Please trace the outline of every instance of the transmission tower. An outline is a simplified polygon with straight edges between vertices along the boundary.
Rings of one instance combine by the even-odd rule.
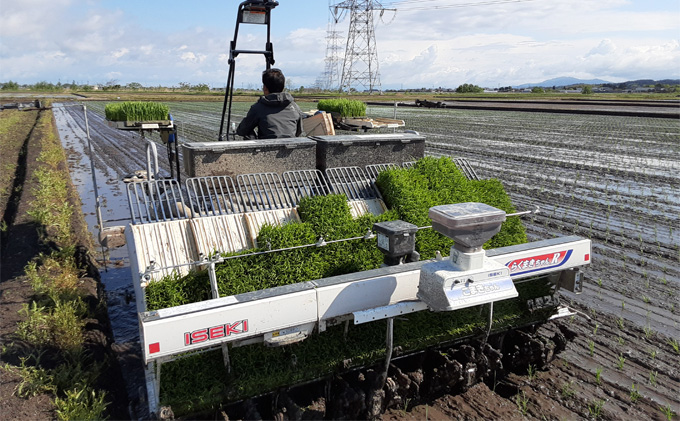
[[[340,88],[349,92],[353,89],[359,90],[360,87],[371,92],[375,90],[381,91],[377,51],[375,37],[373,15],[374,10],[378,10],[382,13],[386,10],[395,10],[393,9],[385,9],[377,0],[346,0],[334,5],[336,11],[344,9],[350,12],[350,21],[345,52]]]
[[[340,61],[340,52],[342,49],[341,43],[342,39],[341,32],[336,30],[336,24],[337,22],[334,18],[329,20],[326,39],[327,43],[327,47],[325,61],[325,69],[317,84],[322,90],[338,90],[340,83],[340,71],[339,67]]]

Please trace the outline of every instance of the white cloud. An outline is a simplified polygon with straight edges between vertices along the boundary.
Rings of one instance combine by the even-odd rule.
[[[139,51],[144,55],[148,55],[152,54],[154,49],[154,45],[153,44],[149,44],[147,45],[143,45],[139,46]]]
[[[127,48],[120,48],[112,53],[112,56],[115,58],[119,58],[129,53],[130,50]]]
[[[198,62],[198,58],[196,56],[193,52],[185,52],[180,55],[180,58],[184,61],[194,62]]]
[[[565,75],[607,78],[680,78],[680,12],[677,8],[665,11],[643,9],[643,0],[538,0],[481,7],[464,7],[415,11],[399,10],[391,24],[378,23],[376,30],[380,73],[383,86],[456,86],[462,82],[491,86],[534,82]],[[105,82],[115,72],[123,83],[134,81],[149,85],[174,84],[183,81],[223,86],[228,68],[229,42],[233,36],[233,26],[208,24],[205,20],[147,28],[149,19],[128,5],[95,0],[76,2],[69,0],[2,0],[0,19],[0,81],[11,79],[22,83],[57,79],[96,82]],[[286,34],[272,33],[276,63],[295,84],[309,86],[325,71],[326,31],[317,20],[310,24],[302,17]],[[259,74],[264,66],[263,58],[242,55],[237,58],[236,86],[259,85]],[[264,49],[265,33],[261,25],[243,25],[237,45],[243,49]],[[347,31],[348,18],[336,29]],[[452,2],[427,2],[432,5]]]
[[[594,56],[599,54],[600,56],[610,54],[616,51],[616,47],[614,43],[609,39],[603,39],[598,46],[590,50],[586,55],[586,57]]]

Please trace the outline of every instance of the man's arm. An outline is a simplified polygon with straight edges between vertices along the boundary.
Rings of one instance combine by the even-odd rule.
[[[296,103],[293,103],[298,115],[296,131],[295,137],[300,137],[303,133],[303,128],[302,119],[307,117],[306,115],[302,113],[301,109],[299,107]]]
[[[237,128],[237,134],[247,139],[256,139],[257,135],[255,132],[255,128],[258,127],[259,120],[255,108],[254,104],[249,110],[245,118],[242,120]]]

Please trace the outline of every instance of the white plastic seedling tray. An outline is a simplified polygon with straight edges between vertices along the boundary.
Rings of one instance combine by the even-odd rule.
[[[150,130],[169,129],[173,128],[173,121],[171,120],[138,121],[113,121],[107,120],[108,126],[114,128],[124,130]]]

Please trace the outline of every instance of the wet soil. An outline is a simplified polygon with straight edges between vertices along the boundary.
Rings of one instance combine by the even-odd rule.
[[[564,351],[530,369],[526,366],[506,367],[504,378],[488,379],[477,385],[412,398],[392,399],[393,407],[379,417],[383,419],[538,419],[667,419],[665,412],[680,413],[680,353],[675,349],[680,338],[680,219],[680,161],[680,124],[679,120],[628,116],[561,115],[488,111],[416,110],[423,114],[406,122],[408,127],[428,137],[427,154],[466,157],[483,177],[499,177],[519,209],[539,204],[544,212],[525,220],[530,240],[576,234],[593,240],[593,262],[587,271],[583,295],[564,293],[562,299],[578,312],[574,316],[548,322],[538,332],[547,339],[560,331],[568,340]],[[89,113],[95,156],[95,168],[111,191],[105,210],[127,207],[124,192],[116,190],[121,178],[145,166],[144,147],[137,134],[121,132],[108,128],[99,114]],[[62,109],[61,138],[70,156],[71,171],[84,161],[82,113],[75,108]],[[109,290],[110,306],[134,313],[134,308],[123,299],[130,289],[122,284]],[[315,401],[317,418],[342,415]],[[116,341],[133,350],[135,338],[131,336]],[[121,210],[111,212],[111,220],[129,216]],[[83,204],[89,223],[93,217]],[[109,269],[119,263],[111,258]],[[79,182],[88,190],[87,181]]]
[[[667,419],[665,411],[668,406],[677,414],[680,401],[677,395],[680,385],[680,356],[664,338],[632,326],[619,327],[618,318],[599,313],[595,318],[583,314],[572,318],[562,319],[547,323],[538,332],[546,336],[558,331],[569,337],[566,349],[544,367],[512,372],[498,382],[481,383],[458,395],[447,395],[399,408],[390,409],[380,417],[384,420],[428,419],[455,419],[460,420],[507,419],[511,420],[532,419],[562,420],[569,419],[610,419],[614,420],[651,419]],[[589,311],[577,304],[574,309]]]
[[[638,101],[602,100],[594,101],[561,100],[549,101],[529,100],[521,101],[503,100],[499,101],[489,100],[461,100],[450,98],[435,102],[429,102],[430,107],[457,109],[504,111],[542,112],[572,114],[593,114],[617,116],[629,116],[663,118],[680,119],[680,103],[676,101]],[[399,106],[414,107],[419,106],[414,102],[399,103]]]

